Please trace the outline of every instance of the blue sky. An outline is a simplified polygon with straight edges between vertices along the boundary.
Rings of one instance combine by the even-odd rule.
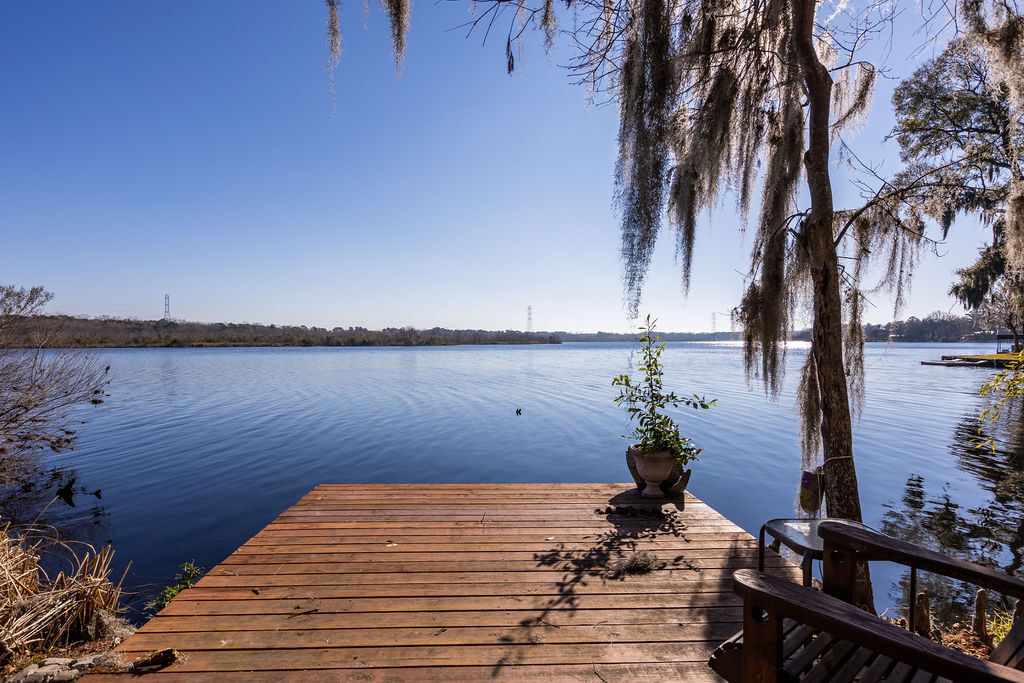
[[[173,317],[209,321],[251,321],[325,326],[525,328],[527,306],[533,306],[535,329],[624,331],[630,328],[622,300],[618,223],[611,204],[617,118],[615,107],[588,105],[585,89],[572,85],[565,69],[566,53],[544,54],[540,35],[530,35],[513,77],[504,73],[504,42],[452,29],[468,20],[468,3],[421,3],[414,7],[404,71],[395,76],[386,15],[353,2],[342,7],[343,55],[335,77],[337,98],[332,109],[326,72],[325,10],[321,2],[132,1],[86,3],[2,3],[0,9],[0,222],[5,240],[0,256],[0,281],[22,285],[42,284],[55,293],[51,312],[155,318],[163,315],[163,294],[170,293]],[[684,299],[670,238],[657,251],[641,309],[660,318],[662,330],[706,330],[738,302],[750,247],[728,200],[699,230],[690,295]],[[955,226],[941,258],[924,255],[903,315],[924,315],[935,310],[960,310],[946,294],[953,269],[971,262],[988,233],[967,221]],[[859,149],[894,171],[896,152],[879,144],[892,123],[887,104],[895,81],[882,83]],[[895,77],[911,73],[914,42],[897,46],[889,60]],[[865,316],[870,323],[890,320],[892,303],[880,296]],[[853,197],[838,181],[838,206]]]

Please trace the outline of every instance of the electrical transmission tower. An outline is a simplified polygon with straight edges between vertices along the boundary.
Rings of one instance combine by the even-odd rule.
[[[527,327],[526,331],[532,334],[533,330],[532,311],[532,306],[527,306]]]
[[[169,294],[165,294],[164,301],[164,315],[163,319],[167,321],[171,321],[170,308],[170,299]]]

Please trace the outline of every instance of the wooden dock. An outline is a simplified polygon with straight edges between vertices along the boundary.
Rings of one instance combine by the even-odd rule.
[[[174,647],[180,654],[178,661],[150,677],[159,680],[307,681],[312,680],[451,680],[532,679],[592,681],[635,680],[719,680],[706,664],[712,649],[741,628],[741,603],[731,590],[731,572],[758,564],[755,538],[688,493],[683,504],[653,503],[641,498],[631,484],[559,484],[393,485],[319,485],[172,602],[117,649],[122,665],[155,650]],[[649,574],[622,573],[618,564],[642,549],[653,554],[658,564]],[[799,581],[799,570],[772,553],[767,566]],[[127,674],[93,674],[87,680],[130,680]]]

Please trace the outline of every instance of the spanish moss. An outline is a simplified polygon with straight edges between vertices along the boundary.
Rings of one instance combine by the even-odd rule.
[[[865,122],[872,100],[877,70],[872,64],[858,64],[855,68],[843,69],[835,83],[833,91],[833,109],[836,113],[832,128],[833,140],[844,130],[858,130]]]
[[[553,47],[554,38],[557,28],[557,19],[554,7],[554,0],[544,0],[540,23],[544,36],[545,50],[550,52]]]
[[[326,0],[328,11],[327,31],[328,35],[329,57],[328,65],[329,89],[332,102],[335,102],[335,91],[334,74],[340,60],[341,48],[341,35],[339,19],[339,12],[336,0]]]
[[[962,18],[968,27],[967,39],[985,50],[997,79],[1005,84],[1009,92],[1009,123],[1014,129],[1009,138],[1019,140],[1019,125],[1024,116],[1024,18],[1016,0],[1004,0],[992,3],[984,3],[980,0],[968,0],[960,5]],[[1007,267],[1019,278],[1024,276],[1024,180],[1018,171],[1008,187],[1005,218]],[[1023,152],[1020,144],[1015,144],[1010,151],[1011,168],[1019,169]]]
[[[820,396],[817,378],[817,370],[814,363],[813,354],[808,353],[803,364],[800,381],[796,392],[797,406],[797,412],[800,419],[800,441],[802,453],[802,466],[805,471],[812,471],[821,465],[821,434],[820,430],[821,414]]]
[[[411,0],[381,0],[381,6],[389,17],[394,58],[396,67],[396,73],[400,73],[404,62],[404,56],[411,9]],[[340,10],[338,0],[325,0],[328,11],[327,28],[329,55],[327,68],[329,79],[330,95],[333,103],[335,97],[334,75],[341,56],[342,35],[340,27]],[[364,15],[368,8],[368,0],[364,0]]]
[[[847,319],[844,328],[844,363],[846,368],[851,414],[855,416],[860,415],[863,409],[865,391],[864,376],[864,358],[863,354],[864,338],[864,329],[862,317],[862,311],[864,296],[857,288],[852,286],[847,289],[846,298]]]
[[[406,42],[406,36],[408,29],[411,10],[411,0],[382,0],[382,5],[389,17],[396,73],[400,73],[403,67]]]
[[[637,314],[640,295],[660,227],[665,195],[665,180],[669,163],[669,144],[670,116],[674,107],[676,84],[673,63],[670,8],[666,0],[639,0],[640,8],[632,29],[626,37],[619,85],[620,97],[619,155],[616,167],[616,196],[622,213],[623,257],[627,297],[632,314]]]

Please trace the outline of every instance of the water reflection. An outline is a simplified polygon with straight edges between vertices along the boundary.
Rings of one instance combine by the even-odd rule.
[[[973,500],[965,500],[963,492],[952,490],[947,483],[938,492],[928,489],[936,484],[917,474],[907,478],[901,504],[887,503],[881,530],[885,533],[957,558],[968,560],[1012,575],[1021,575],[1024,563],[1024,416],[1019,409],[1004,416],[996,427],[995,449],[979,445],[978,425],[975,414],[969,414],[958,421],[949,450],[958,469],[970,475],[977,484]],[[928,588],[931,594],[933,615],[946,626],[970,618],[976,586],[928,574],[919,576],[920,588]],[[891,597],[904,607],[909,604],[909,571],[903,574]],[[1011,600],[989,594],[990,605],[1012,610]]]
[[[83,425],[77,453],[49,456],[43,464],[77,469],[75,488],[103,489],[100,501],[75,493],[76,506],[50,509],[80,516],[84,506],[101,505],[111,520],[96,542],[114,538],[116,577],[131,559],[128,589],[145,591],[167,585],[183,561],[212,568],[317,484],[325,482],[621,482],[626,473],[621,461],[629,418],[610,401],[609,378],[630,370],[632,344],[596,343],[528,347],[452,347],[309,349],[102,349],[99,358],[113,366],[111,399]],[[748,392],[737,345],[671,342],[666,350],[668,384],[719,398],[719,407],[707,414],[687,414],[685,432],[706,449],[692,485],[695,495],[754,534],[766,518],[788,516],[793,495],[792,463],[799,463],[792,385],[772,404],[757,385]],[[942,450],[904,448],[907,443],[948,444],[953,424],[975,409],[977,387],[984,375],[920,365],[920,359],[951,353],[948,345],[867,345],[867,394],[863,418],[856,426],[855,443],[871,445],[870,464],[861,471],[863,502],[875,527],[883,501],[899,499],[908,475],[923,474],[931,490],[948,480],[963,488],[952,499],[965,506],[987,493],[954,466],[954,458]],[[963,345],[957,353],[983,353],[987,347]],[[790,378],[798,376],[799,354],[792,353]],[[737,481],[748,484],[753,472],[757,480],[737,496]],[[43,504],[51,501],[59,486],[50,486]]]
[[[76,470],[53,467],[43,467],[36,463],[22,462],[16,477],[9,471],[0,486],[0,521],[9,525],[14,534],[30,529],[33,537],[44,536],[48,538],[73,543],[70,547],[80,555],[87,549],[83,543],[97,549],[110,544],[110,517],[102,501],[102,490],[89,490],[78,484]],[[77,565],[65,546],[46,544],[51,549],[41,560],[40,566],[52,578],[58,571],[70,571]]]

